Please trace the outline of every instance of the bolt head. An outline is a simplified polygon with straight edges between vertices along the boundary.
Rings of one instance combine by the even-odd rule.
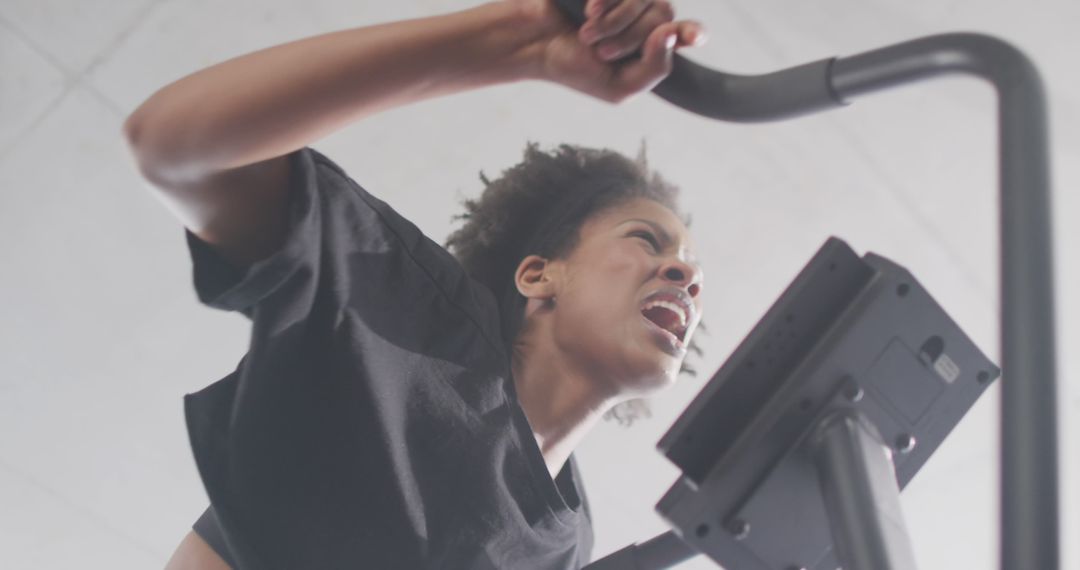
[[[916,445],[916,439],[911,434],[900,434],[895,441],[895,449],[901,453],[909,453]]]
[[[742,540],[746,538],[750,531],[750,526],[747,521],[740,519],[734,519],[727,525],[727,529],[732,536],[737,540]]]
[[[854,403],[861,401],[865,394],[863,389],[858,384],[848,384],[843,390],[843,395],[849,402]]]

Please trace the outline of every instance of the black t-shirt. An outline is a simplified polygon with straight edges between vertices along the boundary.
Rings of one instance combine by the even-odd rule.
[[[246,569],[353,569],[357,568],[538,569],[578,568],[589,561],[593,541],[588,506],[573,457],[552,480],[515,392],[508,353],[500,340],[498,307],[492,292],[471,278],[450,254],[383,202],[370,195],[328,158],[307,146],[289,155],[291,168],[288,236],[280,250],[241,273],[186,230],[198,300],[211,307],[244,313],[253,323],[249,350],[232,373],[185,399],[186,422],[197,465],[212,506],[194,528],[235,567]]]

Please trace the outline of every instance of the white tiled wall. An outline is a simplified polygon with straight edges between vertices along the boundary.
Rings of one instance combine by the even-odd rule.
[[[249,51],[323,32],[457,10],[475,4],[461,1],[338,2],[127,0],[105,2],[6,0],[0,4],[0,437],[0,569],[160,568],[207,502],[187,445],[180,398],[230,372],[246,349],[248,328],[242,317],[206,309],[195,300],[182,228],[144,186],[119,135],[124,118],[157,89],[189,73]],[[684,205],[696,214],[692,229],[707,273],[709,334],[699,380],[687,379],[653,401],[654,418],[630,430],[602,424],[578,450],[596,520],[597,557],[665,530],[652,507],[676,475],[654,450],[654,443],[825,238],[837,234],[860,252],[875,251],[907,266],[990,356],[998,357],[994,99],[985,86],[969,79],[950,79],[868,98],[840,111],[783,123],[750,126],[718,123],[692,116],[648,95],[614,107],[556,86],[532,82],[497,87],[387,111],[312,144],[439,242],[448,232],[459,199],[479,191],[478,171],[496,175],[519,159],[526,140],[608,146],[632,155],[645,136],[652,165],[684,188]],[[1025,50],[1042,69],[1051,106],[1057,242],[1063,538],[1078,533],[1080,453],[1078,330],[1077,197],[1070,190],[1080,184],[1080,78],[1076,70],[1080,4],[1066,0],[975,0],[941,1],[821,0],[815,2],[686,0],[675,4],[680,14],[706,23],[711,43],[685,53],[704,64],[740,73],[755,73],[949,30],[982,31],[1003,37]],[[904,507],[922,568],[992,568],[996,559],[997,389],[985,396],[903,495]],[[1064,538],[1064,568],[1080,567],[1080,551]],[[710,568],[698,559],[683,568]]]

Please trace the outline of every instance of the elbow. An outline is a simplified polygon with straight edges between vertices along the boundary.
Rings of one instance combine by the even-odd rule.
[[[144,127],[137,111],[127,117],[122,128],[122,135],[129,151],[139,170],[140,174],[148,178],[148,158],[144,141]]]
[[[150,132],[147,127],[148,119],[147,101],[142,104],[127,116],[123,124],[121,133],[130,149],[144,149],[149,146],[146,137]]]
[[[141,124],[137,121],[138,109],[125,119],[122,128],[122,134],[129,147],[134,147],[141,136]]]
[[[173,177],[172,171],[176,170],[176,160],[169,160],[169,154],[162,146],[154,140],[155,134],[159,128],[146,118],[145,114],[138,109],[127,117],[122,128],[122,135],[141,176],[155,185],[168,184]]]

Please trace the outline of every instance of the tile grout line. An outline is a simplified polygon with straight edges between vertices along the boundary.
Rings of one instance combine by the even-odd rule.
[[[13,138],[11,143],[4,147],[0,147],[0,164],[3,164],[8,155],[16,149],[21,141],[38,127],[60,104],[72,91],[72,86],[66,86],[45,109],[41,112],[20,132]]]
[[[65,77],[66,83],[75,83],[78,79],[78,75],[62,63],[33,39],[30,35],[26,34],[17,26],[0,13],[0,27],[4,27],[10,32],[21,40],[36,53],[55,67]]]
[[[96,99],[119,119],[123,120],[127,118],[127,113],[115,102],[104,94],[94,86],[88,83],[84,83],[80,85],[92,96]],[[116,136],[120,136],[119,131]]]
[[[116,115],[117,119],[124,120],[128,114],[121,106],[106,95],[95,85],[89,80],[91,74],[99,65],[108,60],[131,34],[144,22],[151,11],[168,0],[149,0],[142,7],[130,23],[114,36],[112,41],[97,54],[79,75],[79,83],[84,88],[101,103]]]
[[[155,558],[161,557],[161,553],[107,521],[94,511],[77,503],[26,473],[5,461],[0,461],[0,469],[7,473],[20,479],[50,496],[66,507],[82,515],[91,522],[106,530],[111,534],[120,538],[125,542],[135,547],[140,551]]]
[[[146,18],[151,11],[166,0],[148,0],[136,14],[90,62],[81,71],[73,71],[60,61],[12,22],[0,14],[0,28],[5,28],[56,69],[64,78],[64,86],[57,97],[25,128],[15,136],[10,144],[0,149],[0,164],[17,147],[20,141],[36,129],[64,100],[76,87],[85,89],[102,104],[119,118],[124,118],[126,114],[122,107],[107,96],[88,80],[94,69],[109,58],[122,43]]]
[[[76,83],[72,72],[50,54],[44,50],[31,38],[26,35],[17,27],[0,14],[0,28],[5,28],[34,52],[41,57],[64,77],[64,84],[56,98],[13,138],[11,143],[4,147],[0,147],[0,165],[4,162],[8,154],[14,150],[22,140],[33,131],[53,112],[72,90]]]
[[[124,114],[119,105],[112,101],[86,80],[95,69],[114,55],[118,47],[144,22],[151,11],[169,0],[148,0],[137,12],[135,16],[119,32],[115,34],[110,42],[104,46],[79,73],[76,78],[79,83],[85,87],[96,92],[99,97],[110,102],[109,107]]]

